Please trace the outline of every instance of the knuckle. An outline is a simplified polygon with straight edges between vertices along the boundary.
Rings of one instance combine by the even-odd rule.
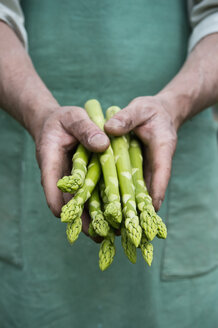
[[[120,115],[121,117],[117,116],[119,117],[116,117],[125,122],[125,125],[127,129],[129,129],[133,127],[134,127],[134,120],[133,116],[134,113],[131,107],[128,107],[128,111],[127,109],[124,109],[124,110],[119,113],[121,113]]]
[[[156,162],[153,164],[153,168],[152,171],[154,172],[158,171],[162,168],[162,164],[160,162]]]
[[[86,127],[83,131],[82,135],[83,139],[86,143],[90,143],[88,142],[96,135],[102,135],[103,138],[104,134],[100,129],[99,127],[94,124],[92,126],[92,124],[87,126]]]
[[[141,96],[134,98],[131,102],[130,104],[134,105],[140,103],[142,103],[145,99],[145,97],[144,96]]]
[[[73,127],[73,128],[77,127],[81,124],[88,118],[84,117],[85,112],[84,109],[83,109],[79,107],[63,107],[62,111],[59,113],[61,113],[60,120],[64,126]]]
[[[76,106],[64,106],[60,112],[62,116],[66,116],[67,115],[71,116],[73,115],[75,117],[79,117],[85,112],[83,108]]]
[[[153,173],[162,171],[167,178],[169,177],[171,170],[171,158],[170,160],[169,158],[167,162],[166,159],[159,157],[158,160],[157,160],[153,163],[152,170]]]
[[[84,124],[86,120],[84,118],[76,117],[78,118],[72,117],[74,118],[70,120],[69,119],[67,124],[68,126],[71,131],[76,131],[74,132],[81,131],[83,128]]]

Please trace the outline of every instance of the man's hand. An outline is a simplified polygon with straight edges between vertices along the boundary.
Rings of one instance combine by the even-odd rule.
[[[187,120],[209,106],[218,102],[218,33],[206,37],[199,42],[188,57],[184,65],[180,71],[170,83],[159,93],[155,96],[151,97],[140,97],[135,99],[125,108],[105,124],[105,131],[110,134],[118,136],[134,130],[145,145],[146,160],[146,167],[145,174],[147,183],[153,202],[155,209],[159,210],[169,181],[173,155],[176,147],[177,131],[180,126]]]
[[[135,99],[125,108],[117,114],[105,124],[105,131],[110,134],[118,136],[125,134],[132,130],[135,132],[145,145],[145,170],[146,184],[153,200],[153,204],[156,210],[159,210],[164,197],[167,186],[170,176],[173,155],[175,150],[177,138],[176,128],[170,112],[165,108],[165,104],[160,97],[140,97]]]
[[[68,200],[66,194],[63,195],[58,189],[56,185],[57,181],[65,174],[70,172],[72,154],[75,146],[79,142],[92,151],[103,151],[109,146],[109,138],[89,119],[87,114],[84,109],[77,107],[61,107],[59,105],[38,75],[34,68],[30,58],[12,29],[6,24],[0,21],[0,107],[4,109],[27,129],[34,139],[36,146],[37,159],[41,170],[42,182],[48,204],[54,215],[59,216],[62,205]],[[83,230],[87,235],[88,229],[89,218],[84,211],[83,218]]]
[[[41,170],[41,179],[48,205],[53,213],[59,217],[61,208],[64,203],[63,194],[56,186],[57,182],[62,176],[70,173],[72,162],[72,151],[77,143],[80,142],[88,149],[95,152],[100,152],[105,150],[109,145],[109,139],[89,118],[84,109],[71,106],[73,107],[62,107],[49,114],[38,128],[35,138],[37,159]]]

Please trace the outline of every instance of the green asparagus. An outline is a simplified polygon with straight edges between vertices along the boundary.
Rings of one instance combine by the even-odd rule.
[[[111,146],[109,146],[107,150],[100,154],[99,153],[99,157],[103,174],[105,186],[105,193],[109,202],[105,208],[104,214],[107,220],[110,222],[114,221],[121,224],[122,218],[122,214],[121,207],[119,190],[117,174],[115,162]],[[101,107],[99,102],[93,99],[86,102],[85,108],[89,116],[93,121],[97,125],[103,130],[105,121]]]
[[[166,226],[160,217],[157,214],[156,218],[157,228],[157,237],[162,239],[166,239],[167,235],[167,230]]]
[[[80,217],[77,218],[71,222],[67,224],[66,232],[67,236],[67,238],[70,244],[74,243],[77,240],[82,229],[82,221]]]
[[[90,198],[91,194],[99,180],[100,179],[101,171],[100,165],[97,154],[93,154],[93,155],[90,162],[85,180],[83,187],[79,189],[75,195],[67,204],[62,207],[61,217],[61,221],[64,222],[71,222],[75,220],[77,218],[81,216],[85,202]]]
[[[152,200],[148,193],[143,176],[143,165],[142,161],[143,161],[142,153],[140,144],[136,137],[132,136],[131,135],[129,151],[132,168],[132,174],[135,187],[136,197],[137,206],[140,212],[140,223],[148,240],[153,240],[157,233],[163,237],[166,236],[166,227],[161,218],[157,219],[157,215],[152,204]],[[164,233],[158,232],[159,231],[165,231]]]
[[[98,187],[96,186],[89,200],[89,213],[92,220],[92,225],[94,229],[95,232],[99,235],[103,237],[107,236],[108,233],[110,228],[109,227],[108,223],[104,218],[104,216],[101,209],[101,204],[99,196]]]
[[[137,247],[141,248],[142,256],[150,267],[153,259],[153,246],[150,242],[155,236],[165,239],[167,235],[167,231],[166,226],[162,220],[156,213],[152,204],[152,200],[148,193],[143,176],[143,161],[141,148],[138,139],[132,133],[125,136],[119,137],[111,137],[111,146],[104,152],[100,154],[92,154],[90,162],[87,169],[90,153],[81,145],[78,146],[72,160],[73,164],[72,170],[70,176],[66,176],[59,180],[57,184],[62,191],[71,193],[76,195],[66,204],[62,207],[61,218],[61,222],[67,222],[66,233],[69,243],[74,243],[77,239],[82,229],[82,222],[81,217],[85,203],[88,199],[89,212],[91,219],[88,230],[89,234],[93,238],[99,236],[104,237],[99,250],[99,266],[102,271],[106,270],[113,261],[115,254],[115,234],[114,229],[121,229],[121,241],[125,254],[132,263],[136,263],[137,257]],[[85,105],[86,110],[90,118],[103,130],[105,121],[99,102],[95,100],[89,100]],[[113,106],[107,109],[107,119],[109,119],[121,109],[119,107]],[[120,193],[122,197],[122,206],[120,199]]]
[[[117,170],[119,181],[123,204],[123,212],[125,219],[125,226],[127,231],[127,235],[135,246],[138,247],[141,239],[142,230],[139,224],[139,219],[137,214],[135,198],[135,192],[133,183],[132,178],[132,172],[129,154],[128,150],[129,146],[126,136],[121,137],[112,137],[111,141],[116,163]],[[107,109],[106,114],[107,119],[110,119],[114,114],[120,110],[120,107],[113,106]]]
[[[90,237],[97,237],[98,236],[94,229],[92,222],[92,220],[89,224],[88,232]]]
[[[99,186],[100,191],[101,199],[103,203],[104,214],[106,220],[113,228],[118,229],[119,229],[120,225],[115,219],[114,221],[114,216],[110,215],[106,215],[105,214],[105,210],[107,214],[107,210],[109,207],[109,202],[106,195],[105,191],[105,187],[104,180],[102,179],[100,179]]]
[[[71,175],[69,176],[65,176],[61,179],[59,180],[57,184],[58,188],[64,192],[66,192],[74,194],[77,190],[83,186],[85,179],[85,178],[87,171],[87,166],[89,158],[90,152],[81,144],[80,143],[72,159],[72,168]]]
[[[126,231],[126,228],[123,226],[121,229],[121,242],[125,253],[129,260],[134,264],[136,263],[137,257],[137,251],[136,247],[129,238]]]
[[[141,248],[142,255],[144,259],[150,267],[153,260],[153,246],[147,239],[144,233],[143,232],[140,244],[140,248]]]
[[[102,271],[106,270],[111,264],[114,258],[115,254],[116,251],[114,242],[115,238],[114,232],[111,230],[108,234],[108,235],[102,242],[100,247],[99,256],[99,266],[101,270]]]

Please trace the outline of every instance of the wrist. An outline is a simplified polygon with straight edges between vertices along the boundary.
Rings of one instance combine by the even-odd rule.
[[[170,114],[174,125],[177,130],[185,121],[189,119],[196,114],[202,106],[201,101],[201,93],[203,81],[199,76],[199,72],[191,72],[187,69],[183,69],[166,87],[157,94],[157,97],[162,101],[163,105]]]
[[[54,113],[55,111],[60,110],[60,107],[54,98],[54,101],[47,101],[42,103],[34,102],[34,104],[26,104],[23,111],[23,118],[24,126],[30,134],[36,143],[39,138],[40,138],[40,134],[43,127],[44,123],[48,117]]]
[[[177,131],[182,124],[187,120],[191,111],[192,102],[192,98],[187,95],[183,94],[177,94],[172,90],[164,90],[157,94],[157,96],[159,100],[162,104],[165,109],[170,115],[172,119],[172,123],[176,131]]]

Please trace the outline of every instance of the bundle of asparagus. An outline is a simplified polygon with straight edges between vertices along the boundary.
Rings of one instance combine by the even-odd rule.
[[[88,201],[90,218],[89,233],[90,237],[100,236],[104,238],[101,244],[99,254],[99,266],[102,271],[106,270],[112,262],[115,255],[115,232],[118,228],[121,232],[121,241],[125,254],[132,263],[136,263],[137,255],[137,248],[141,248],[142,256],[150,267],[153,259],[153,246],[151,243],[155,236],[159,238],[165,239],[167,235],[167,229],[161,218],[157,215],[153,207],[151,198],[148,193],[143,176],[143,159],[140,143],[134,134],[119,137],[112,137],[110,146],[105,152],[97,154],[92,154],[80,144],[75,153],[72,160],[73,165],[71,175],[64,177],[58,181],[57,185],[60,190],[74,194],[73,198],[65,205],[62,208],[61,217],[61,221],[67,223],[66,233],[68,239],[71,244],[76,241],[82,229],[82,223],[81,216],[86,202]],[[98,125],[103,131],[105,120],[101,107],[98,101],[93,99],[86,102],[85,108],[89,116],[97,126]],[[108,108],[105,118],[109,119],[121,109],[119,107],[113,106]]]

